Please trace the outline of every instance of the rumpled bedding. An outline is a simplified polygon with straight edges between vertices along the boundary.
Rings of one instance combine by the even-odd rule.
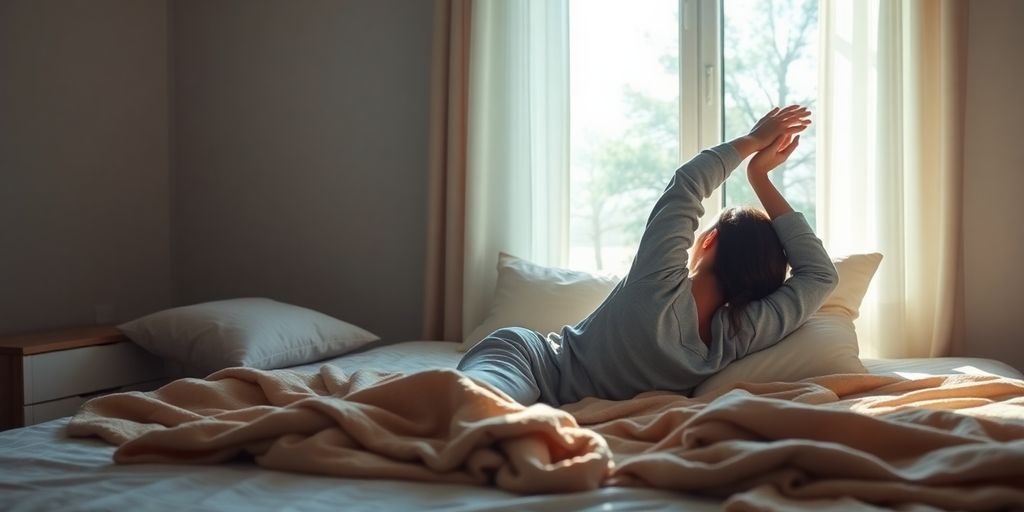
[[[210,464],[246,457],[267,468],[347,477],[403,479],[496,486],[516,493],[549,493],[583,491],[611,485],[656,487],[723,498],[726,510],[841,510],[852,505],[931,509],[986,510],[1024,508],[1024,381],[994,376],[954,375],[917,379],[865,374],[828,376],[791,383],[745,384],[692,398],[655,391],[624,401],[589,399],[557,409],[541,404],[523,407],[498,391],[446,368],[403,375],[362,370],[349,374],[327,364],[316,373],[229,367],[202,379],[181,379],[149,393],[133,392],[103,396],[89,401],[67,425],[71,437],[96,436],[118,447],[113,460],[124,464],[148,462]]]

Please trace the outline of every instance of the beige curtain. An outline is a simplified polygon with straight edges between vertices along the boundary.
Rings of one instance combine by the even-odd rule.
[[[822,75],[819,94],[819,232],[833,255],[879,250],[885,257],[862,309],[858,326],[862,355],[870,357],[925,357],[960,353],[963,340],[963,269],[962,232],[963,136],[967,22],[967,3],[954,0],[823,0],[820,12]]]
[[[462,327],[466,176],[469,60],[472,0],[435,0],[432,62],[428,184],[428,198],[423,338],[430,340],[462,341]]]
[[[463,275],[463,329],[467,334],[483,322],[489,312],[496,288],[498,253],[505,252],[544,265],[560,265],[568,253],[569,125],[568,0],[486,0],[475,2],[473,9],[469,89],[468,143],[466,171],[466,206],[465,257]]]

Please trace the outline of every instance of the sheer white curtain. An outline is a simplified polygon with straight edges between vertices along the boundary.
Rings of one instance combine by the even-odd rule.
[[[962,275],[961,218],[963,89],[966,5],[954,0],[822,0],[820,18],[822,72],[818,113],[818,231],[833,255],[879,250],[885,256],[857,322],[863,355],[881,357],[923,357],[956,353],[962,338]]]
[[[463,332],[469,332],[483,320],[494,290],[498,252],[502,251],[548,265],[562,265],[567,255],[569,132],[568,0],[479,0],[473,4],[470,58],[468,152],[466,175],[466,221],[463,322]]]

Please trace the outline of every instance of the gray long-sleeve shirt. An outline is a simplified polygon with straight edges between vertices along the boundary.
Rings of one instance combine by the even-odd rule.
[[[560,334],[558,399],[564,404],[590,396],[624,400],[646,390],[666,390],[689,394],[697,385],[736,359],[773,345],[802,324],[819,307],[838,283],[838,275],[826,251],[802,215],[793,211],[771,221],[792,265],[791,275],[780,288],[765,298],[749,303],[743,310],[744,327],[737,332],[731,327],[726,306],[719,309],[713,316],[710,344],[705,345],[699,334],[699,322],[687,266],[689,253],[703,208],[700,201],[710,195],[741,162],[733,146],[725,144],[704,151],[678,169],[652,211],[629,273],[592,314],[575,326],[566,326]]]

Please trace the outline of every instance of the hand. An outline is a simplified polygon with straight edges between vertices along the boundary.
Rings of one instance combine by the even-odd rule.
[[[771,145],[781,136],[785,135],[792,136],[806,129],[811,123],[809,117],[811,113],[807,108],[797,105],[792,105],[782,109],[774,108],[759,120],[751,130],[747,137],[752,140],[757,151],[765,149]]]
[[[769,146],[757,152],[748,165],[748,176],[753,175],[765,175],[769,172],[785,162],[788,158],[799,145],[799,135],[794,136],[790,134],[783,134],[778,136]]]

